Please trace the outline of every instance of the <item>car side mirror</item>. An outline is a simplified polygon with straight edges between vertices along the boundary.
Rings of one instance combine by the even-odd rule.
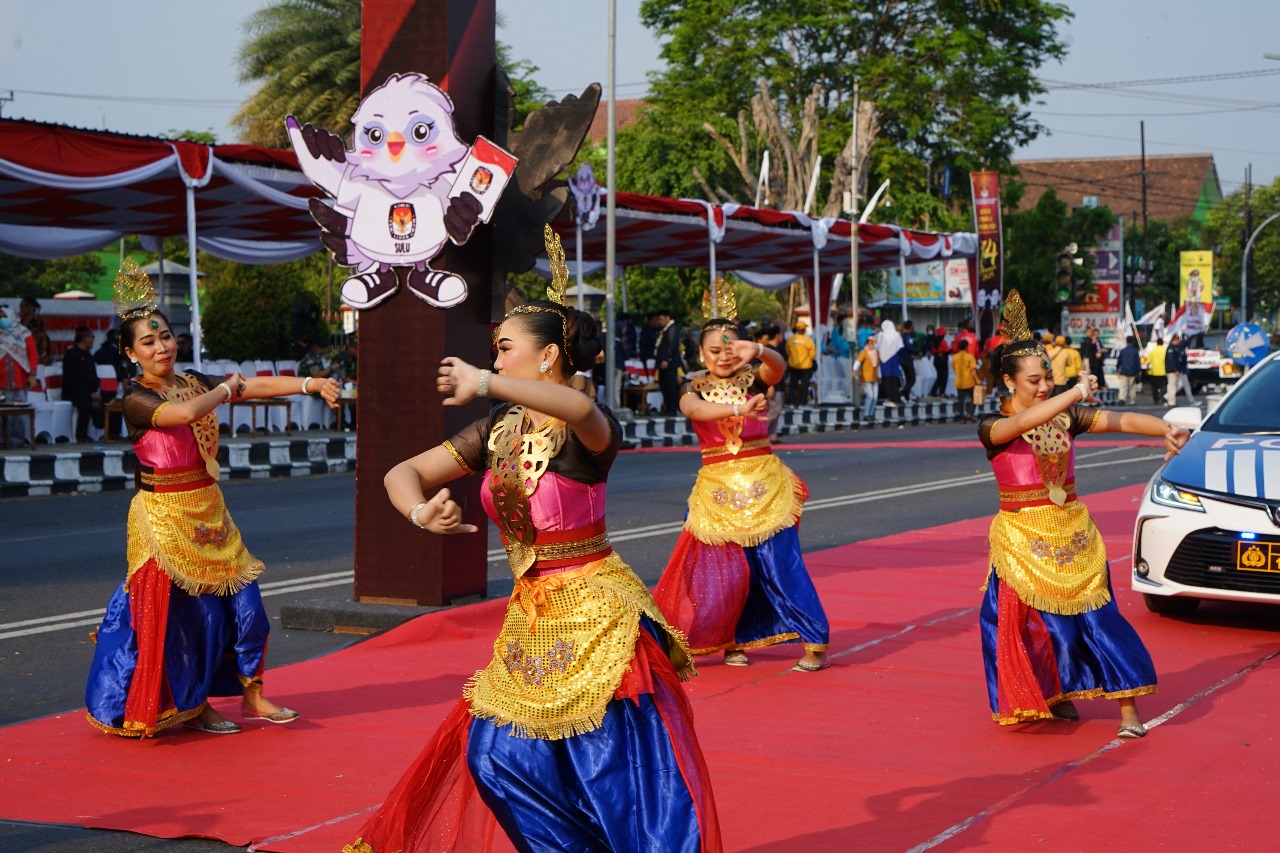
[[[1191,431],[1198,429],[1202,422],[1202,414],[1199,408],[1195,406],[1183,406],[1170,409],[1163,415],[1163,420],[1167,423]]]

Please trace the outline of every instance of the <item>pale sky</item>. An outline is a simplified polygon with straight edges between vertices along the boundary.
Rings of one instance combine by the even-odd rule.
[[[1122,156],[1139,153],[1139,121],[1145,119],[1148,154],[1206,152],[1214,155],[1225,193],[1240,187],[1245,167],[1252,162],[1255,183],[1268,183],[1280,175],[1280,62],[1263,58],[1264,53],[1280,54],[1280,3],[1273,0],[1218,0],[1212,4],[1180,0],[1078,0],[1068,3],[1077,17],[1063,32],[1070,49],[1067,61],[1042,68],[1043,79],[1077,84],[1128,83],[1124,95],[1110,89],[1052,90],[1035,114],[1053,133],[1018,152],[1020,157]],[[166,135],[172,130],[212,130],[221,141],[235,141],[228,119],[249,91],[236,82],[235,53],[242,39],[242,23],[265,0],[110,0],[0,0],[0,100],[13,91],[13,101],[0,102],[0,115],[148,135]],[[507,26],[498,33],[516,55],[539,66],[538,81],[559,96],[607,78],[607,5],[601,0],[497,0]],[[639,0],[617,0],[619,98],[643,96],[648,72],[659,67],[657,40],[638,23]],[[1172,84],[1128,82],[1268,71],[1269,75]]]

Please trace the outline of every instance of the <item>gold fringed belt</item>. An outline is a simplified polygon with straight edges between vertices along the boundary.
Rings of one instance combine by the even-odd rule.
[[[601,519],[589,525],[569,530],[538,532],[532,547],[535,555],[535,561],[524,575],[535,577],[596,560],[600,560],[612,553],[605,518]],[[502,539],[506,546],[506,536]]]
[[[1010,489],[1000,488],[999,493],[999,507],[1001,511],[1016,512],[1025,508],[1053,505],[1047,487],[1041,486],[1022,489]],[[1077,498],[1074,479],[1070,479],[1065,482],[1063,487],[1066,497],[1064,503],[1075,501]]]
[[[139,463],[135,469],[135,485],[138,490],[161,493],[190,491],[206,487],[215,483],[204,464],[172,468],[157,468]]]
[[[773,454],[768,437],[743,442],[741,449],[735,454],[729,452],[726,445],[720,445],[703,448],[701,452],[703,465],[710,465],[734,460]]]

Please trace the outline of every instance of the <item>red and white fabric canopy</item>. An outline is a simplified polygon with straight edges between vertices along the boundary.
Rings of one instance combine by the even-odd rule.
[[[195,143],[113,135],[33,122],[0,120],[0,252],[35,258],[64,257],[97,250],[127,234],[138,234],[151,244],[164,237],[194,235],[198,248],[218,257],[246,263],[276,263],[310,255],[319,249],[317,227],[307,211],[307,199],[321,194],[299,171],[294,153],[240,145],[211,146]]]
[[[98,249],[130,233],[148,239],[194,234],[198,248],[216,256],[244,263],[277,263],[305,256],[319,250],[318,229],[307,211],[308,198],[324,196],[299,170],[294,152],[239,145],[210,146],[197,143],[124,136],[26,121],[0,120],[0,251],[26,257],[64,257]],[[799,213],[621,193],[617,194],[617,263],[621,266],[666,266],[734,270],[747,275],[813,275],[816,251],[819,274],[836,273],[850,268],[850,220],[810,217]],[[942,235],[885,225],[858,224],[859,264],[865,270],[951,257],[969,258],[976,255],[976,235],[965,233]],[[597,227],[583,233],[583,261],[605,260],[605,229]],[[556,224],[567,244],[575,229],[571,219]]]
[[[850,220],[812,217],[800,213],[747,207],[734,204],[714,205],[701,201],[664,198],[619,192],[616,197],[616,257],[618,266],[683,267],[733,271],[750,281],[757,276],[796,277],[839,273],[850,269]],[[973,233],[940,234],[904,229],[897,226],[858,223],[859,268],[866,270],[923,262],[939,258],[975,258],[978,240]],[[605,260],[605,229],[597,227],[583,232],[583,261]],[[575,224],[570,220],[555,223],[567,248],[575,238]]]

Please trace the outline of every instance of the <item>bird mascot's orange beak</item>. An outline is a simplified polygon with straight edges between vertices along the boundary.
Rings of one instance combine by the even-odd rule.
[[[387,141],[387,147],[392,163],[397,162],[401,157],[406,144],[405,138],[401,133],[392,131],[388,136]]]

